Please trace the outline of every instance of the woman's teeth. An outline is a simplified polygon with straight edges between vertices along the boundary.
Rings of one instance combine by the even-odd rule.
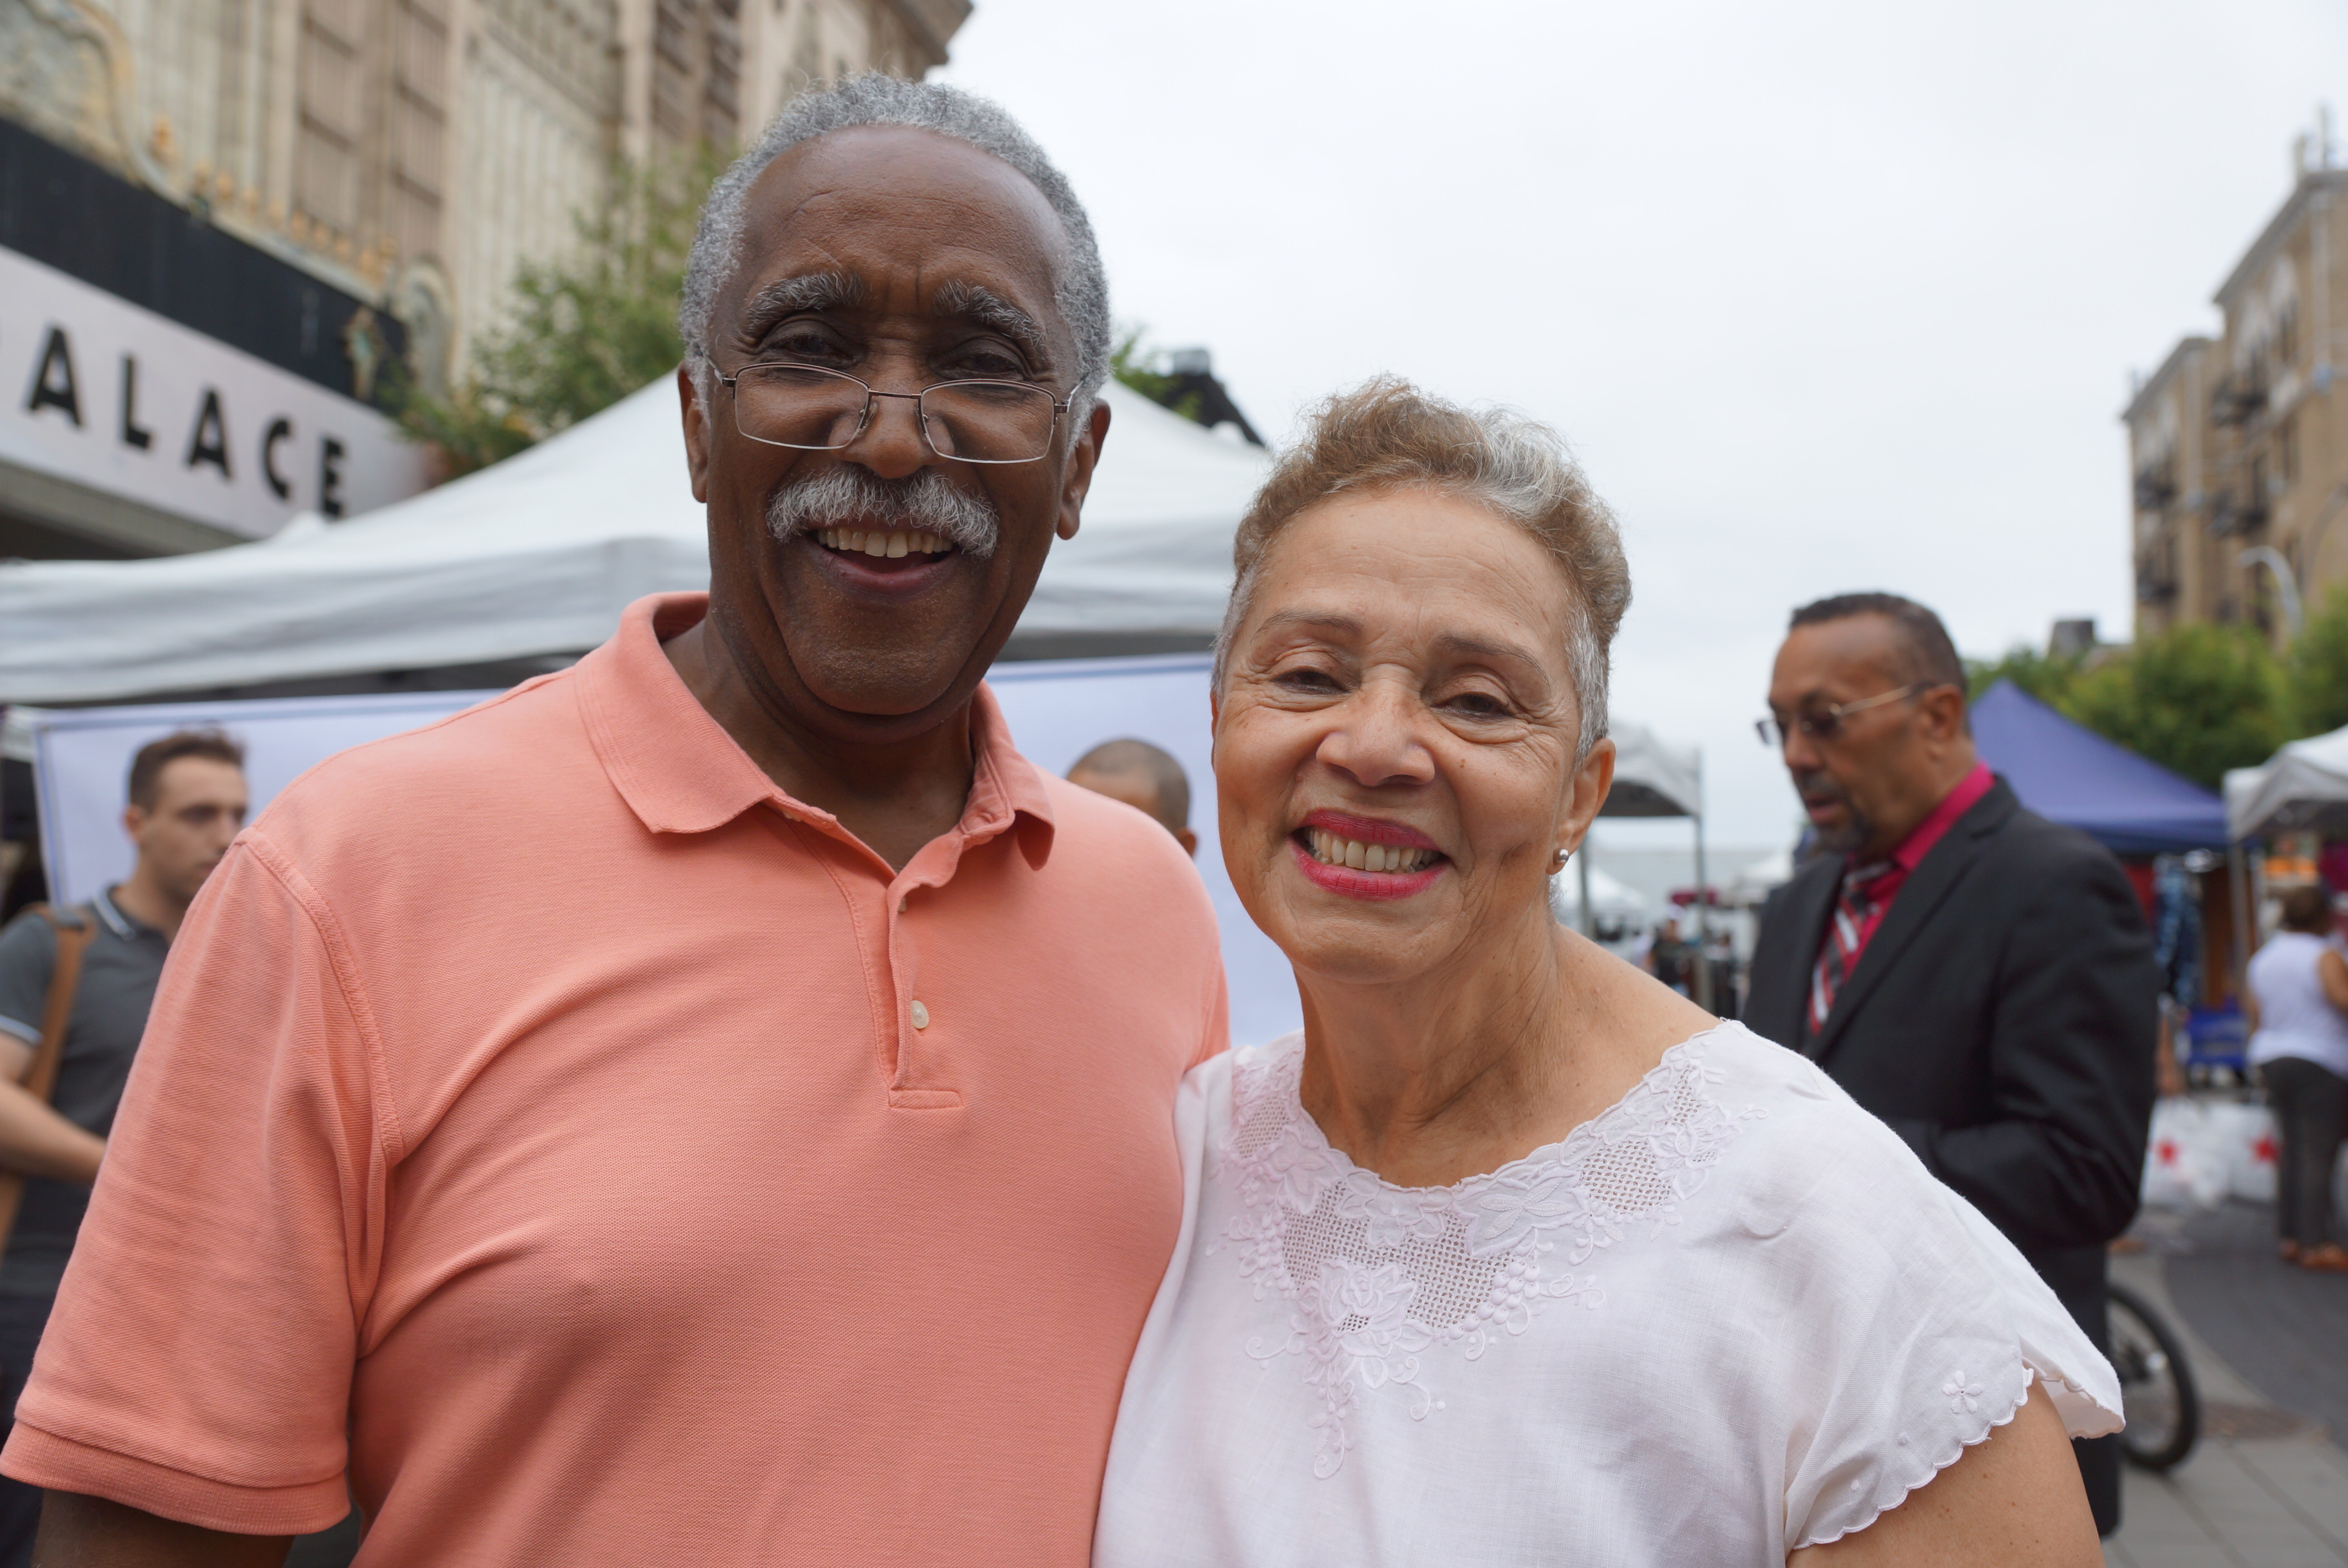
[[[865,529],[835,528],[819,530],[816,538],[828,548],[874,557],[901,558],[911,553],[940,554],[951,548],[945,540],[932,534],[920,531]]]
[[[1367,844],[1344,838],[1323,830],[1307,828],[1309,850],[1320,863],[1375,872],[1407,873],[1419,871],[1437,857],[1436,851],[1392,845]]]

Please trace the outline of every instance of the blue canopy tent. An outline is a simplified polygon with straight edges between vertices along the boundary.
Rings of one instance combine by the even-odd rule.
[[[2023,804],[2043,816],[2083,830],[2119,855],[2138,856],[2202,849],[2223,852],[2229,845],[2224,804],[2220,796],[2074,723],[2002,680],[1971,706],[1971,723],[1979,754],[2012,785]]]
[[[2024,804],[2045,817],[2083,830],[2117,854],[2137,856],[2201,850],[2222,852],[2229,847],[2224,804],[2219,795],[2069,720],[2006,682],[1998,682],[1972,705],[1970,718],[1978,753],[2011,785]],[[2244,1034],[2242,1014],[2230,999],[2215,1006],[2193,1005],[2201,989],[2199,956],[2201,944],[2199,906],[2164,895],[2156,916],[2162,968],[2187,999],[2185,1066],[2190,1073],[2219,1067],[2242,1071]]]

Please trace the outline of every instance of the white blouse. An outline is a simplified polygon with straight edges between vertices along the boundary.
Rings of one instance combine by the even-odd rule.
[[[1143,1331],[1122,1397],[1097,1526],[1096,1567],[1593,1563],[1782,1563],[1788,1551],[1861,1529],[2010,1419],[2038,1380],[2074,1436],[2101,1435],[2121,1425],[2116,1376],[2010,1242],[1922,1168],[1908,1146],[1803,1058],[1725,1023],[1675,1046],[1622,1101],[1555,1145],[1449,1188],[1396,1188],[1334,1152],[1298,1101],[1302,1035],[1220,1057],[1191,1071],[1177,1105],[1187,1191],[1180,1238]]]

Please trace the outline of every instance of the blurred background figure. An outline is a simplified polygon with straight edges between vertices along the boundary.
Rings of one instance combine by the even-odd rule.
[[[1066,775],[1071,784],[1134,806],[1159,822],[1195,857],[1199,838],[1189,824],[1190,789],[1181,764],[1165,750],[1139,739],[1119,738],[1097,744],[1078,760]]]
[[[1662,983],[1684,997],[1691,995],[1692,962],[1694,947],[1682,938],[1677,917],[1666,917],[1654,931],[1644,956],[1644,967]]]
[[[0,1378],[10,1420],[70,1255],[171,940],[194,897],[243,825],[249,804],[242,745],[220,731],[180,731],[150,743],[135,753],[121,824],[139,852],[131,876],[61,917],[79,921],[88,938],[73,990],[53,1092],[45,1101],[22,1086],[39,1049],[59,951],[60,931],[40,914],[26,913],[0,931],[0,1166],[26,1178],[22,1201],[0,1253]],[[0,1568],[16,1568],[29,1560],[41,1500],[41,1490],[0,1477]]]
[[[2309,1269],[2348,1273],[2348,1252],[2333,1238],[2332,1176],[2342,1137],[2343,1102],[2348,1102],[2348,965],[2333,941],[2331,905],[2322,886],[2311,885],[2288,889],[2281,900],[2281,927],[2248,962],[2245,1013],[2252,1030],[2247,1059],[2260,1072],[2273,1109],[2280,1148],[2276,1211],[2281,1256]]]
[[[1757,1033],[1803,1053],[1908,1142],[1926,1167],[2004,1231],[2099,1349],[2108,1353],[2106,1247],[2135,1217],[2152,1104],[2160,974],[2145,914],[2118,861],[2093,838],[2030,812],[1977,755],[1968,716],[1964,669],[1938,615],[1899,595],[1863,592],[1822,600],[1796,611],[1774,666],[1761,735],[1782,757],[1820,849],[1764,907],[1744,1021]],[[2117,1529],[2120,1494],[2118,1439],[2102,1436],[2075,1445],[2099,1533]]]

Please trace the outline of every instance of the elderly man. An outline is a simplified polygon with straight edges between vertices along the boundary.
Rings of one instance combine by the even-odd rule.
[[[2144,917],[2117,862],[2090,838],[2031,814],[1976,755],[1965,718],[1965,671],[1934,612],[1900,596],[1872,592],[1828,598],[1797,610],[1775,665],[1763,734],[1780,750],[1822,849],[1764,908],[1744,1020],[1759,1034],[1802,1051],[1908,1142],[1926,1166],[2007,1234],[2098,1347],[2106,1347],[2105,1247],[2134,1217],[2151,1105],[2159,977]],[[2098,1528],[2107,1535],[2118,1522],[2117,1438],[2076,1445]]]
[[[1181,1072],[1224,1044],[1223,987],[1204,888],[1164,833],[1024,761],[980,679],[1015,623],[1055,536],[1072,536],[1105,436],[1108,320],[1097,247],[1067,183],[999,109],[947,88],[866,77],[799,101],[712,191],[685,288],[685,449],[709,520],[712,590],[639,601],[600,651],[462,716],[332,760],[280,797],[219,869],[183,931],[60,1304],[0,1470],[51,1489],[43,1539],[54,1563],[272,1563],[287,1536],[339,1517],[347,1483],[369,1520],[361,1564],[1083,1563],[1123,1370],[1181,1217],[1171,1106]]]

